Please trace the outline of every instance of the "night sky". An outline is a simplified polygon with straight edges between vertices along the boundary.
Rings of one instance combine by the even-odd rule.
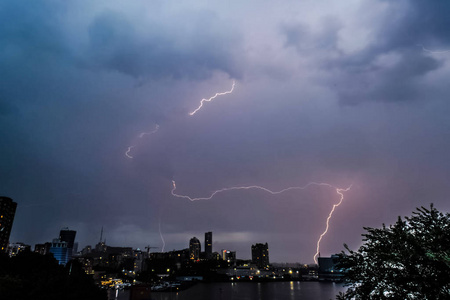
[[[177,194],[205,198],[216,190],[236,186],[258,185],[276,191],[317,181],[343,188],[352,186],[330,220],[330,230],[321,242],[321,256],[341,252],[344,242],[354,249],[361,244],[363,226],[376,227],[394,223],[399,215],[409,215],[417,207],[434,203],[437,210],[450,212],[450,84],[450,3],[446,1],[394,1],[372,0],[324,1],[152,1],[35,1],[3,0],[0,5],[0,195],[12,198],[18,205],[10,241],[32,244],[51,241],[63,226],[76,230],[80,248],[99,241],[102,225],[107,244],[112,246],[159,247],[156,251],[188,248],[190,237],[197,236],[203,244],[205,231],[213,231],[213,251],[236,250],[238,258],[251,258],[251,244],[268,242],[271,262],[313,262],[317,239],[324,230],[326,217],[339,198],[334,188],[319,186],[272,195],[260,190],[239,190],[217,194],[212,200],[193,201],[171,196],[172,180],[176,180]],[[200,100],[231,89],[234,80],[234,91],[206,103],[193,117],[188,114],[200,105]],[[154,131],[158,124],[159,131],[139,137],[141,133]]]

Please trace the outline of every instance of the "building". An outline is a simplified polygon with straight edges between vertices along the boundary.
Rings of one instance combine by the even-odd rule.
[[[190,259],[196,261],[200,260],[201,245],[200,241],[195,237],[191,238],[193,239],[190,239],[189,247],[189,251]]]
[[[227,262],[229,266],[235,266],[236,264],[236,251],[231,251],[223,249],[222,252],[222,259]]]
[[[44,255],[49,254],[52,243],[46,242],[48,243],[42,244],[35,244],[35,248],[34,252],[38,253],[42,255]]]
[[[17,203],[13,202],[11,198],[5,197],[0,196],[0,252],[6,252],[8,247],[10,235],[17,206]]]
[[[53,254],[54,258],[57,260],[60,265],[66,265],[69,260],[68,259],[68,243],[57,238],[58,239],[53,239],[49,252]]]
[[[318,260],[319,270],[318,274],[319,280],[328,281],[341,281],[343,277],[343,270],[336,268],[336,266],[338,263],[339,259],[339,255],[335,254],[336,255],[331,255],[331,257],[319,257]]]
[[[207,259],[211,259],[212,257],[212,232],[206,232],[205,235],[205,255]]]
[[[74,251],[74,247],[75,241],[76,231],[72,230],[69,230],[67,227],[60,230],[59,239],[60,241],[68,243],[67,244],[67,261],[70,261],[72,258]]]
[[[21,252],[27,252],[31,251],[31,246],[29,245],[27,245],[21,242],[16,242],[18,243],[13,243],[9,244],[8,249],[8,251],[7,251],[10,257],[14,256]]]
[[[261,242],[251,246],[252,256],[252,263],[261,269],[269,267],[269,256],[268,243],[262,244]]]

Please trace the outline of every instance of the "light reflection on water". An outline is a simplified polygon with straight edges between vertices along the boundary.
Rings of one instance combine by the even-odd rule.
[[[340,284],[325,282],[279,282],[261,283],[241,282],[239,283],[200,283],[184,291],[175,293],[159,292],[152,292],[150,300],[245,300],[284,300],[288,299],[293,300],[325,300],[334,299],[337,294],[346,289]],[[129,300],[129,291],[119,291],[116,298],[116,291],[112,290],[109,294],[109,300]]]

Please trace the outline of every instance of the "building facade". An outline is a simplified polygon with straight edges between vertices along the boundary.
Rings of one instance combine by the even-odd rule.
[[[68,243],[57,238],[53,240],[50,248],[49,252],[53,254],[54,258],[57,260],[60,265],[66,265],[69,260],[68,259]]]
[[[265,268],[269,267],[269,256],[268,243],[262,244],[261,242],[251,246],[252,256],[252,263],[258,267],[259,268]]]
[[[195,237],[193,237],[190,241],[189,245],[189,249],[190,259],[196,261],[200,260],[201,245],[200,241]]]
[[[207,259],[211,259],[212,257],[212,232],[206,232],[205,235],[205,254]]]
[[[68,228],[64,228],[60,230],[59,239],[60,241],[68,243],[67,244],[67,261],[70,261],[72,258],[74,251],[74,247],[75,241],[76,231],[72,230],[69,230]]]
[[[0,196],[0,252],[6,252],[8,247],[10,235],[17,206],[17,202],[13,202],[11,198]]]

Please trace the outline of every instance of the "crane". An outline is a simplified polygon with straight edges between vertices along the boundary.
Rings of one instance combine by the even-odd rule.
[[[147,253],[149,256],[150,252],[150,249],[155,248],[160,248],[158,247],[153,247],[149,245],[144,248],[147,249]]]

